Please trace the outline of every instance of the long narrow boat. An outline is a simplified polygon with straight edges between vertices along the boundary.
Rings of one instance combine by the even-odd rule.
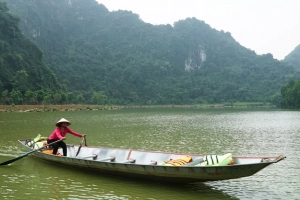
[[[89,171],[93,171],[98,174],[111,174],[119,176],[141,179],[150,179],[158,181],[177,182],[198,182],[224,180],[245,177],[253,175],[264,168],[272,164],[283,160],[285,157],[281,155],[274,157],[243,157],[233,156],[229,153],[221,156],[211,155],[190,154],[168,153],[164,152],[148,151],[126,149],[88,146],[74,145],[67,145],[68,155],[64,156],[51,154],[51,149],[34,151],[31,155],[54,164],[67,165],[74,167],[82,168]],[[35,147],[29,147],[27,139],[18,140],[27,151],[33,151]],[[61,148],[58,153],[62,154]]]

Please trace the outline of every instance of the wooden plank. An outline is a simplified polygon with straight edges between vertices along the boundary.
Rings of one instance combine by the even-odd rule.
[[[157,165],[157,161],[154,161],[152,159],[149,165]]]
[[[134,159],[130,159],[128,160],[121,163],[135,163],[136,160]]]
[[[99,160],[100,162],[107,161],[112,161],[116,159],[114,158],[116,157],[112,156],[111,157]]]
[[[82,157],[80,157],[80,159],[84,159],[93,158],[94,161],[96,159],[98,155],[97,154],[93,154],[93,155]]]

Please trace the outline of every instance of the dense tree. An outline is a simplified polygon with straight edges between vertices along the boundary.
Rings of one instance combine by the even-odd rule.
[[[22,104],[23,102],[23,98],[21,92],[18,90],[12,90],[9,94],[11,100],[13,104]]]
[[[8,90],[6,90],[2,92],[2,101],[1,99],[2,103],[2,104],[6,104],[9,100],[8,95],[9,94]]]
[[[300,71],[300,43],[295,49],[284,58],[284,62],[286,62],[290,64],[295,67],[296,70],[297,68],[297,71]]]
[[[107,96],[105,95],[101,92],[94,92],[91,99],[91,103],[96,104],[103,105],[107,103]]]
[[[28,105],[33,104],[36,102],[35,95],[36,94],[32,91],[30,90],[27,90],[24,95],[25,99],[25,103]]]
[[[74,103],[74,96],[73,92],[68,92],[67,95],[67,103],[69,104],[70,103]]]
[[[281,107],[286,108],[300,108],[300,81],[296,81],[292,79],[287,83],[287,84],[282,86],[281,89],[282,100],[281,101]]]
[[[82,104],[85,100],[85,99],[82,94],[78,94],[80,95],[77,95],[77,103]]]
[[[9,14],[5,3],[0,1],[0,72],[0,93],[2,93],[3,102],[7,102],[7,96],[5,92],[3,97],[3,91],[8,91],[11,102],[15,104],[25,103],[23,97],[27,90],[46,90],[55,91],[60,90],[60,86],[54,73],[47,67],[43,61],[42,51],[34,43],[24,36],[24,35],[20,30],[18,25],[20,18],[13,15]]]
[[[56,104],[60,104],[62,99],[62,95],[60,93],[56,93],[53,97],[54,103]]]

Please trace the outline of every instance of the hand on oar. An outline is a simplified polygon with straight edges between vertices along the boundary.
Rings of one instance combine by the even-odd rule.
[[[58,140],[58,141],[53,142],[42,147],[31,151],[24,154],[15,158],[9,160],[4,162],[0,163],[0,167],[2,165],[7,165],[20,159],[29,155],[30,154],[35,152],[44,148],[60,141],[62,140]]]

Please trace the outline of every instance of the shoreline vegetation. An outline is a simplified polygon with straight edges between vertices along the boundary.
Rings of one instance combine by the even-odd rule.
[[[91,110],[117,110],[127,108],[165,108],[163,107],[178,108],[182,107],[191,108],[208,108],[243,107],[277,107],[269,103],[253,102],[234,102],[236,103],[216,104],[208,104],[186,105],[128,105],[124,106],[112,105],[93,105],[79,104],[57,105],[0,105],[0,112],[43,112],[66,111],[70,111]]]
[[[0,105],[0,112],[45,112],[64,111],[69,111],[88,110],[115,110],[123,108],[123,106],[117,106],[97,105],[93,105],[75,104],[70,104],[66,105]]]

